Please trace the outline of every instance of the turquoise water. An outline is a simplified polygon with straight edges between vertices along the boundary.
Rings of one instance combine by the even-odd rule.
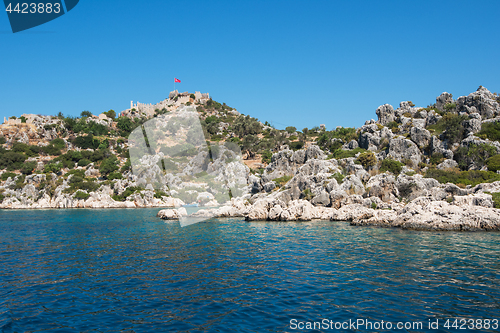
[[[157,209],[75,210],[0,211],[0,328],[4,332],[296,332],[291,323],[319,321],[326,319],[336,322],[361,319],[374,321],[407,322],[424,322],[423,329],[389,330],[384,331],[438,332],[455,331],[443,327],[444,320],[457,317],[484,319],[500,318],[500,233],[419,232],[367,227],[354,227],[342,222],[318,221],[298,223],[245,222],[239,219],[219,219],[182,228],[175,222],[165,222],[155,217]],[[440,321],[439,330],[427,329],[429,319]],[[316,331],[350,331],[322,329]]]

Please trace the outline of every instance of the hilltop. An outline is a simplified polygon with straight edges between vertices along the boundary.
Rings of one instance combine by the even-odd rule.
[[[388,208],[399,215],[417,199],[457,206],[465,203],[488,210],[485,216],[498,213],[494,206],[500,205],[500,174],[500,97],[480,86],[476,92],[454,99],[450,93],[442,93],[433,104],[419,108],[410,101],[402,101],[398,108],[385,104],[376,109],[377,120],[369,120],[359,128],[336,128],[328,131],[324,126],[299,130],[293,127],[280,130],[247,115],[243,115],[228,105],[214,101],[208,94],[171,92],[168,98],[156,104],[131,103],[131,108],[117,113],[112,110],[96,115],[84,110],[80,117],[26,115],[6,119],[0,129],[1,204],[1,208],[140,207],[178,206],[183,203],[170,195],[168,187],[156,188],[145,179],[139,179],[131,171],[128,138],[131,132],[151,119],[189,109],[197,112],[206,139],[210,147],[218,146],[224,149],[230,143],[238,145],[243,153],[248,193],[238,207],[239,214],[249,219],[307,219],[315,217],[271,211],[275,205],[285,211],[291,202],[327,210],[332,218],[340,219],[342,210],[359,206],[371,210],[364,221],[348,214],[347,219],[381,224],[373,213],[388,214]],[[206,159],[200,170],[205,172],[227,166],[223,160]],[[256,215],[257,209],[245,213],[245,207],[270,199],[278,200]],[[210,204],[215,204],[216,193],[209,193]],[[188,176],[192,167],[179,171]],[[199,150],[200,157],[207,154]]]

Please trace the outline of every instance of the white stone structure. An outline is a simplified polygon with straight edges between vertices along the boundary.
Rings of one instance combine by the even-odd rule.
[[[203,93],[198,92],[198,91],[194,93],[195,98],[193,100],[191,97],[191,93],[187,92],[180,93],[176,90],[169,93],[169,98],[166,99],[156,104],[151,103],[147,104],[138,102],[135,104],[131,101],[130,109],[124,110],[119,114],[123,116],[135,117],[139,117],[143,115],[150,117],[154,116],[156,110],[161,110],[165,109],[169,111],[189,102],[196,103],[205,104],[210,98],[208,93]]]

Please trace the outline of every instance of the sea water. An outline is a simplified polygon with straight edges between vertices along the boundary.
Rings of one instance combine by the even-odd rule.
[[[178,222],[165,222],[155,217],[158,209],[111,209],[103,210],[64,210],[0,211],[0,327],[3,332],[287,332],[306,331],[316,323],[316,331],[354,331],[345,325],[358,320],[373,323],[422,323],[422,328],[357,327],[357,331],[397,331],[406,332],[487,331],[485,327],[465,330],[444,327],[446,321],[461,318],[479,320],[500,319],[500,232],[422,232],[370,227],[356,227],[344,222],[321,221],[301,222],[246,222],[241,219],[216,219],[182,228]],[[438,322],[437,329],[428,325]]]

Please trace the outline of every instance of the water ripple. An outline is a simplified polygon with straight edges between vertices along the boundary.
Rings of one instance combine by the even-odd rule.
[[[0,211],[0,327],[2,332],[61,332],[68,331],[91,332],[291,332],[290,320],[319,321],[324,318],[335,321],[361,318],[380,321],[425,321],[432,318],[499,318],[500,248],[499,233],[421,232],[351,226],[346,223],[323,221],[292,223],[245,222],[238,219],[221,219],[182,228],[176,223],[166,223],[154,217],[157,210],[76,210]]]

